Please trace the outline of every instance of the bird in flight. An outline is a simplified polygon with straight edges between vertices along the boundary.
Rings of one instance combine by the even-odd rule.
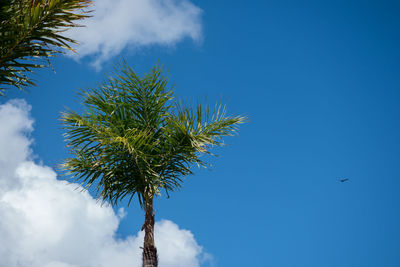
[[[344,182],[348,181],[350,179],[347,178],[343,178],[345,179],[339,179],[339,181],[343,183]]]

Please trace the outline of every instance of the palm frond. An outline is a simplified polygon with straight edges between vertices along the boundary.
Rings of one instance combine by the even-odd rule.
[[[31,79],[29,75],[34,69],[49,66],[51,57],[68,50],[73,50],[71,45],[78,42],[62,34],[69,28],[81,26],[75,23],[89,16],[87,8],[92,2],[89,0],[4,0],[0,6],[0,95],[4,95],[6,89],[13,87],[22,89],[26,86],[35,85],[35,82]]]

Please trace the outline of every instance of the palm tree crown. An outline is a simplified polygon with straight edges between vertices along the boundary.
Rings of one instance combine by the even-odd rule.
[[[204,108],[199,104],[195,107],[188,107],[181,104],[172,97],[173,91],[167,88],[167,78],[163,76],[161,68],[155,67],[141,79],[126,63],[115,78],[110,78],[98,87],[82,92],[83,102],[86,109],[82,115],[72,111],[68,111],[62,114],[62,122],[66,131],[66,139],[74,157],[66,160],[63,167],[88,186],[96,185],[100,197],[114,204],[128,195],[131,201],[135,193],[142,206],[147,197],[159,194],[163,188],[167,193],[181,186],[182,177],[192,173],[191,168],[193,164],[204,165],[203,161],[199,157],[201,153],[210,153],[209,149],[215,145],[222,145],[221,136],[233,135],[238,124],[242,122],[244,118],[239,116],[234,117],[226,116],[225,108],[221,106],[216,106],[211,114],[209,106]]]

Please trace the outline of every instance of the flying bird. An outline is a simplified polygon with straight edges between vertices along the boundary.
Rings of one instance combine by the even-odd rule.
[[[343,183],[344,182],[348,181],[350,179],[347,178],[343,178],[345,179],[339,179],[339,181]]]

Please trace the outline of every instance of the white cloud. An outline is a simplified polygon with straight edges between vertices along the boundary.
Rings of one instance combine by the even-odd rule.
[[[29,157],[30,153],[29,147],[32,141],[26,137],[26,134],[32,131],[33,120],[29,118],[29,112],[30,108],[20,101],[12,101],[7,104],[0,106],[0,182],[0,193],[4,190],[9,189],[16,186],[17,181],[8,178],[14,176],[12,175],[18,164]],[[11,136],[14,138],[4,138]]]
[[[33,121],[29,116],[30,106],[21,100],[9,102],[0,106],[0,219],[0,266],[17,267],[118,267],[126,266],[133,267],[141,267],[141,248],[144,234],[140,231],[137,236],[129,236],[124,239],[117,239],[115,235],[120,221],[125,215],[124,211],[120,210],[117,215],[109,205],[102,206],[85,191],[77,190],[78,185],[65,182],[56,179],[56,173],[49,167],[37,164],[31,160],[30,144],[33,142],[27,137],[33,129]],[[156,245],[159,252],[160,266],[167,267],[194,267],[199,266],[199,258],[206,256],[202,251],[202,247],[198,245],[190,231],[181,229],[173,222],[164,220],[156,223],[155,230]]]
[[[106,0],[94,0],[92,17],[81,22],[87,27],[69,30],[67,34],[71,37],[79,41],[80,45],[76,47],[78,54],[78,58],[93,55],[93,63],[95,67],[100,68],[102,63],[112,57],[119,54],[123,49],[127,47],[135,49],[145,46],[154,45],[173,46],[178,42],[185,38],[190,38],[196,41],[200,41],[202,37],[201,9],[196,6],[187,0],[116,0],[112,1]]]

